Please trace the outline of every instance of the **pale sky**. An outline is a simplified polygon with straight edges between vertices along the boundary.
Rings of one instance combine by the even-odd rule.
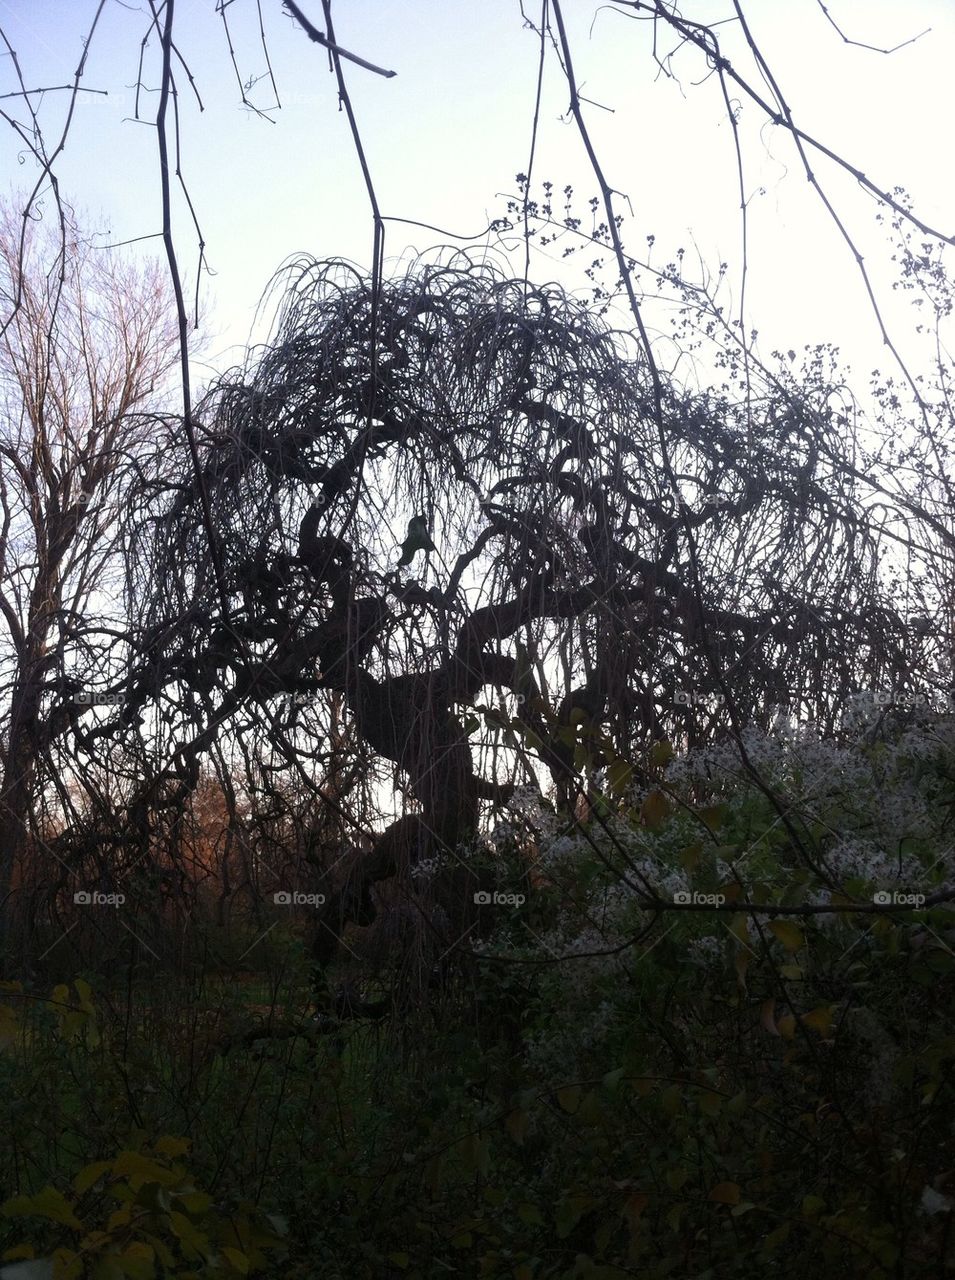
[[[178,72],[184,172],[207,246],[209,360],[220,367],[238,358],[258,300],[273,272],[291,253],[341,256],[369,266],[372,223],[357,160],[325,54],[284,13],[278,0],[260,0],[282,106],[268,122],[242,106],[223,28],[212,0],[178,0],[176,42],[195,77],[206,110],[200,113],[181,68]],[[540,42],[522,21],[518,0],[403,0],[339,0],[334,14],[339,44],[398,74],[390,80],[346,64],[347,80],[383,212],[473,234],[504,213],[503,193],[515,193],[514,174],[526,170]],[[844,45],[814,0],[762,0],[747,7],[752,30],[802,126],[865,172],[880,187],[906,186],[925,220],[955,233],[955,178],[951,161],[955,8],[948,0],[830,0],[827,7],[849,36],[876,45],[894,45],[930,27],[932,32],[890,56]],[[652,28],[588,0],[564,0],[580,91],[608,109],[584,106],[609,183],[631,200],[620,203],[628,249],[639,253],[654,233],[656,263],[684,246],[690,271],[698,250],[712,274],[723,260],[730,265],[728,306],[738,305],[740,218],[733,140],[718,86],[692,48],[679,51],[671,64],[681,83],[662,78],[652,58]],[[810,189],[789,138],[744,102],[741,118],[751,233],[746,326],[759,328],[764,350],[833,339],[863,373],[884,358],[856,265]],[[110,96],[84,95],[56,168],[64,195],[115,241],[145,236],[161,229],[155,128],[132,120],[140,42],[148,27],[148,6],[107,0],[81,83]],[[0,19],[29,87],[69,83],[97,4],[89,0],[0,0]],[[578,215],[596,190],[567,110],[567,89],[553,50],[548,48],[535,177],[578,189]],[[814,165],[857,238],[878,283],[888,291],[892,278],[874,221],[875,202],[823,159]],[[234,0],[227,10],[242,79],[265,74],[255,0]],[[8,125],[0,124],[0,170],[5,188],[27,188],[36,178],[36,166]],[[387,233],[388,260],[450,238],[392,222]],[[177,196],[176,235],[181,267],[194,282],[197,244],[183,201]],[[59,136],[69,94],[50,93],[38,108],[49,146]],[[751,81],[752,65],[735,23],[719,28],[728,58]],[[681,11],[698,22],[726,18],[733,5],[712,0],[687,0]],[[152,91],[158,83],[158,40],[152,38],[143,78]],[[17,90],[9,56],[0,57],[0,94]],[[248,94],[263,111],[273,105],[271,87],[261,80]],[[901,332],[911,321],[889,294],[889,317]],[[322,29],[320,0],[302,0],[303,12]],[[158,95],[143,92],[140,111],[154,117]],[[23,120],[22,104],[8,97],[0,107]],[[676,38],[662,30],[659,53],[671,52]],[[540,15],[537,0],[525,0],[528,14]]]

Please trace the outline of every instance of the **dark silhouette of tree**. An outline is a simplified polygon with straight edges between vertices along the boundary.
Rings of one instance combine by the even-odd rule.
[[[172,779],[184,794],[194,785],[202,753],[223,736],[282,758],[272,768],[305,769],[322,747],[322,728],[281,713],[292,701],[310,710],[337,697],[369,759],[392,765],[404,811],[358,856],[324,906],[314,946],[320,968],[330,963],[345,925],[372,918],[369,888],[439,850],[454,850],[475,838],[481,803],[506,800],[512,778],[548,774],[567,809],[581,788],[606,784],[600,767],[641,766],[654,740],[699,741],[719,727],[721,701],[730,698],[745,723],[768,723],[774,702],[788,702],[831,724],[862,671],[896,689],[907,680],[902,623],[878,593],[876,546],[848,479],[828,462],[843,446],[833,417],[768,389],[752,432],[753,405],[667,386],[663,403],[667,443],[681,495],[679,509],[663,480],[652,391],[639,349],[556,286],[535,289],[458,256],[379,286],[339,262],[302,264],[291,279],[275,341],[248,366],[223,377],[196,411],[202,463],[197,474],[184,448],[162,447],[154,475],[130,508],[128,565],[134,654],[122,710],[100,730],[120,745],[154,708],[176,746],[139,795],[144,806]],[[501,728],[511,745],[478,769],[469,733],[483,726],[486,736]],[[689,588],[686,528],[692,530],[702,591]],[[206,551],[206,510],[220,548],[221,583]],[[491,689],[499,704],[474,715]]]

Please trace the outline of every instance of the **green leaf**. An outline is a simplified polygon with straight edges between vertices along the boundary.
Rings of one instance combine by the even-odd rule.
[[[518,1216],[525,1225],[532,1226],[544,1226],[544,1220],[538,1207],[532,1203],[528,1202],[524,1202],[518,1205],[517,1212]]]
[[[633,766],[625,760],[618,758],[607,767],[607,778],[610,791],[615,797],[623,794],[631,784],[633,779]]]
[[[398,563],[400,567],[411,563],[418,551],[431,551],[436,549],[428,531],[427,518],[422,515],[415,515],[409,521],[407,535],[402,545],[402,554]]]
[[[706,807],[697,811],[697,815],[704,823],[710,831],[715,833],[724,822],[729,807],[724,803],[718,803],[718,804]]]
[[[694,871],[699,867],[703,851],[703,846],[702,842],[696,842],[681,849],[678,856],[681,864],[684,869],[690,872]]]
[[[653,765],[659,767],[664,767],[675,758],[675,753],[673,745],[666,739],[654,742],[650,752],[650,760]]]

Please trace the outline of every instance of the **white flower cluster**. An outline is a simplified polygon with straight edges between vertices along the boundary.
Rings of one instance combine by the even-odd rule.
[[[900,858],[870,840],[847,837],[842,839],[825,853],[825,862],[838,884],[855,877],[880,883],[897,881],[906,886],[917,883],[922,874],[922,867],[914,858],[907,856]]]

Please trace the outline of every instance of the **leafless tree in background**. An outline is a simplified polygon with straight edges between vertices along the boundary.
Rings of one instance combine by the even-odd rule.
[[[95,250],[73,223],[66,238],[7,204],[0,215],[0,299],[9,322],[0,340],[0,514],[0,612],[5,632],[0,650],[2,738],[0,749],[0,901],[8,924],[14,875],[23,888],[30,877],[21,862],[28,842],[43,839],[45,805],[71,810],[70,774],[55,765],[56,744],[67,734],[74,753],[88,719],[91,679],[117,658],[109,632],[121,607],[114,556],[118,509],[139,448],[149,436],[160,389],[176,358],[178,335],[165,277],[157,266],[134,266],[115,253]]]

